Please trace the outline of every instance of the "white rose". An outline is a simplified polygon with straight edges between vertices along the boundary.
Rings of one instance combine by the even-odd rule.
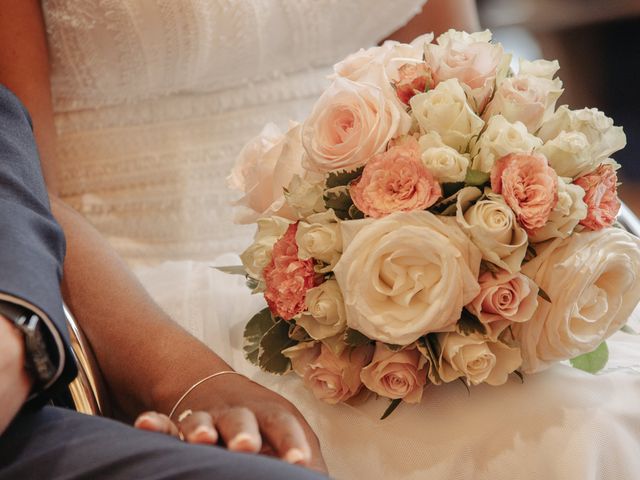
[[[238,206],[235,216],[236,223],[248,224],[253,223],[259,218],[264,218],[274,215],[294,219],[293,213],[285,201],[283,190],[289,183],[294,175],[303,173],[302,158],[304,151],[301,141],[301,126],[292,122],[289,131],[283,135],[275,124],[267,124],[261,133],[244,147],[237,158],[236,163],[227,181],[230,187],[244,193],[243,197],[234,204]]]
[[[319,340],[334,336],[344,331],[346,327],[346,316],[342,294],[337,282],[331,279],[307,291],[305,301],[307,308],[307,312],[303,313],[296,323],[304,328],[312,338]]]
[[[478,250],[461,231],[452,218],[438,217],[426,211],[415,211],[408,213],[394,213],[382,219],[355,220],[341,223],[345,250],[334,271],[345,300],[348,326],[361,332],[372,339],[391,344],[407,345],[427,333],[452,329],[459,318],[463,306],[471,301],[480,290],[477,281],[481,257]]]
[[[285,191],[285,200],[291,208],[296,214],[298,218],[304,218],[316,213],[320,213],[326,210],[325,203],[323,198],[324,188],[324,177],[314,178],[313,172],[308,172],[302,178],[299,174],[294,176]]]
[[[335,170],[354,169],[363,165],[373,156],[384,151],[390,139],[407,133],[411,126],[411,119],[399,102],[391,101],[380,87],[372,84],[357,83],[338,76],[316,103],[310,115],[304,123],[302,135],[305,149],[308,155],[305,159],[305,166],[310,170],[320,173],[324,173]]]
[[[485,339],[477,335],[466,336],[455,333],[443,333],[438,336],[441,350],[439,370],[439,374],[442,380],[447,383],[463,376],[467,384],[474,385],[485,383],[496,386],[504,384],[511,373],[520,367],[522,360],[520,352],[518,348],[511,347],[499,341],[493,341]]]
[[[578,185],[572,184],[570,180],[559,177],[558,182],[558,200],[556,205],[550,214],[548,222],[541,228],[534,231],[530,234],[530,242],[536,243],[548,240],[555,237],[565,238],[569,236],[574,230],[580,221],[586,218],[588,210],[587,204],[583,200],[586,192]]]
[[[598,231],[588,231],[576,233],[569,237],[542,244],[537,256],[523,267],[523,273],[530,277],[549,295],[551,302],[541,301],[533,317],[527,322],[513,326],[513,331],[522,351],[524,373],[531,373],[545,369],[553,362],[569,359],[594,350],[600,343],[622,327],[640,300],[640,240],[627,232],[616,228],[605,228]]]
[[[622,128],[613,125],[613,120],[594,108],[587,108],[579,110],[571,110],[565,105],[558,108],[554,115],[539,129],[538,136],[546,142],[556,138],[563,132],[579,132],[584,134],[590,146],[589,150],[591,161],[590,166],[596,166],[615,152],[623,148],[626,144],[626,137]],[[582,168],[579,168],[580,174],[589,173]],[[569,174],[576,172],[562,173],[563,176],[574,176]]]
[[[511,153],[530,153],[536,148],[542,146],[542,141],[533,135],[529,133],[525,125],[520,122],[511,123],[505,119],[502,115],[497,115],[492,117],[488,120],[487,127],[478,140],[474,142],[471,149],[472,165],[472,169],[486,172],[490,172],[495,162],[500,158]]]
[[[529,132],[534,133],[553,114],[556,102],[563,92],[562,83],[559,79],[551,79],[560,66],[557,61],[549,62],[545,60],[538,60],[534,62],[527,62],[521,63],[520,71],[517,75],[504,79],[499,85],[492,99],[483,114],[484,120],[500,113],[510,122],[520,121],[526,126]],[[546,76],[538,77],[537,72]]]
[[[296,234],[296,242],[299,248],[298,254],[301,259],[315,258],[329,265],[319,270],[321,272],[328,272],[333,268],[339,259],[342,251],[342,238],[338,220],[333,210],[329,210],[325,212],[312,215],[305,220],[298,223],[298,228]]]
[[[512,273],[518,272],[525,256],[528,244],[527,232],[518,224],[514,213],[501,196],[493,193],[487,193],[486,199],[481,200],[470,206],[472,202],[481,197],[481,191],[474,187],[466,187],[459,192],[457,198],[456,219],[462,228],[480,250],[484,259]]]
[[[483,120],[475,114],[467,102],[465,93],[457,79],[451,79],[440,83],[433,89],[425,93],[416,95],[409,101],[414,115],[420,126],[422,133],[428,133],[432,131],[439,133],[444,143],[460,152],[465,151],[472,137],[480,132],[484,124]]]
[[[560,176],[575,178],[593,170],[598,166],[602,159],[593,158],[590,143],[587,138],[582,132],[572,131],[561,131],[556,137],[549,140],[537,150],[548,158],[549,164],[556,172]]]
[[[274,217],[258,219],[257,224],[258,228],[253,243],[239,256],[248,275],[259,281],[263,280],[263,269],[271,262],[273,246],[286,232],[291,222],[283,218],[274,216]]]
[[[444,144],[439,134],[434,131],[420,137],[419,142],[422,162],[434,176],[438,182],[444,183],[449,182],[461,182],[465,179],[469,163],[469,156],[466,154],[461,154],[456,150]]]

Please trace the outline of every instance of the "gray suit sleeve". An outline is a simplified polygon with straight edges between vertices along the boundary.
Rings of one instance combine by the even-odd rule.
[[[70,351],[60,288],[65,250],[65,240],[62,230],[51,214],[47,191],[45,187],[29,114],[17,98],[7,89],[0,84],[0,299],[24,306],[40,316],[51,332],[51,346],[59,367],[55,377],[46,390],[51,390],[70,381],[75,374],[75,364]]]

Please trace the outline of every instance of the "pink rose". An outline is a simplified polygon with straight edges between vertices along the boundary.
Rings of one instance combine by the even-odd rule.
[[[381,343],[377,343],[371,363],[362,370],[360,377],[365,386],[370,390],[384,397],[395,399],[401,399],[408,403],[419,403],[422,397],[423,389],[427,382],[427,369],[425,368],[426,360],[416,348],[393,352]]]
[[[303,171],[301,162],[304,151],[301,141],[301,126],[293,123],[290,129],[284,136],[275,124],[267,124],[260,134],[244,147],[236,160],[236,164],[227,180],[229,186],[244,193],[243,197],[234,204],[239,206],[235,216],[235,222],[244,224],[253,223],[259,219],[275,215],[293,220],[296,217],[285,201],[283,190],[296,174],[301,175]]]
[[[586,194],[583,200],[587,204],[588,210],[586,218],[580,221],[581,224],[592,230],[598,230],[610,226],[614,223],[621,205],[617,193],[617,175],[613,165],[601,164],[596,170],[581,177],[575,180],[574,184],[578,185],[584,189]]]
[[[398,71],[399,81],[394,84],[398,97],[405,105],[409,105],[410,100],[415,94],[423,93],[429,89],[434,88],[435,84],[431,73],[428,67],[425,63],[412,64],[408,63],[401,66]]]
[[[282,352],[291,359],[293,369],[298,375],[302,376],[306,387],[310,389],[316,398],[331,404],[335,404],[346,401],[358,394],[363,386],[360,378],[360,373],[362,369],[369,361],[371,357],[372,347],[368,345],[354,348],[347,348],[339,356],[323,343],[316,343],[311,345],[307,343],[298,345]]]
[[[426,44],[425,49],[425,60],[432,70],[434,79],[437,84],[444,81],[455,78],[463,85],[474,101],[477,113],[482,110],[495,85],[495,80],[504,58],[504,51],[501,45],[490,43],[491,35],[489,31],[479,32],[471,34],[450,30],[438,37],[437,44]]]
[[[494,165],[491,172],[491,187],[495,193],[502,194],[506,202],[514,212],[518,221],[527,232],[531,233],[544,226],[557,202],[558,177],[554,170],[549,166],[546,157],[540,154],[513,153],[500,158]]]
[[[308,155],[305,166],[312,171],[323,173],[335,170],[354,169],[367,163],[373,156],[384,151],[390,139],[408,132],[411,125],[411,119],[402,108],[402,104],[396,99],[392,102],[380,88],[372,84],[360,84],[338,76],[316,103],[311,114],[304,123],[303,132],[303,143]]]
[[[501,269],[498,273],[486,272],[479,277],[480,293],[467,307],[488,329],[488,336],[495,340],[505,328],[514,322],[521,323],[531,319],[538,305],[538,287],[531,279],[520,273],[511,273]]]
[[[266,286],[264,295],[269,307],[273,314],[286,320],[290,320],[306,308],[305,301],[307,291],[319,284],[317,280],[312,259],[303,260],[298,257],[298,247],[295,240],[298,223],[289,226],[284,236],[275,243],[272,254],[272,260],[265,268],[263,274]]]
[[[362,176],[351,184],[350,190],[351,196],[357,208],[370,217],[379,218],[394,212],[403,211],[423,210],[431,206],[441,195],[441,189],[434,177],[421,161],[417,141],[412,137],[407,137],[406,141],[373,158],[364,168]]]

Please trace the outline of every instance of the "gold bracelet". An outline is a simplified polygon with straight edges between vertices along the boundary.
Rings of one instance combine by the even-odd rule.
[[[180,397],[171,410],[168,416],[171,420],[177,409],[180,404],[193,390],[206,381],[219,376],[227,374],[232,374],[243,375],[235,371],[228,370],[226,371],[221,371],[208,376],[198,381],[186,390],[184,394]]]

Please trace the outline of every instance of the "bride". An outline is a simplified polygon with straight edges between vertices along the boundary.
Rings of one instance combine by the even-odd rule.
[[[301,411],[318,436],[330,473],[337,478],[633,478],[640,469],[640,407],[640,341],[621,332],[610,341],[611,359],[607,373],[594,377],[562,365],[540,374],[496,388],[482,386],[469,393],[458,383],[429,391],[421,405],[398,408],[388,420],[378,420],[387,403],[373,400],[361,406],[328,406],[316,400],[295,377],[275,377],[259,372],[243,358],[241,341],[243,325],[262,304],[261,298],[251,296],[241,280],[223,275],[210,266],[238,263],[237,255],[251,242],[252,228],[232,225],[231,195],[223,183],[240,148],[267,123],[303,119],[322,90],[332,64],[361,47],[369,46],[388,36],[406,41],[425,31],[448,27],[475,29],[477,21],[470,0],[434,0],[423,9],[422,0],[156,0],[88,0],[81,2],[42,0],[51,71],[46,68],[47,58],[34,47],[45,35],[37,16],[26,20],[19,47],[31,63],[0,75],[0,80],[21,93],[32,114],[49,189],[92,223],[127,263],[158,304],[176,321],[215,351],[236,370],[286,397]],[[83,310],[83,299],[76,299],[76,314],[105,319],[127,315],[157,315],[147,298],[118,285],[123,265],[101,245],[87,244],[89,263],[76,262],[66,274],[76,282],[65,287],[92,298],[93,308]],[[112,328],[109,334],[116,340],[127,334]],[[42,83],[50,73],[51,96]],[[70,239],[70,253],[82,240]],[[107,363],[111,352],[96,352]],[[93,260],[104,270],[90,270]]]

